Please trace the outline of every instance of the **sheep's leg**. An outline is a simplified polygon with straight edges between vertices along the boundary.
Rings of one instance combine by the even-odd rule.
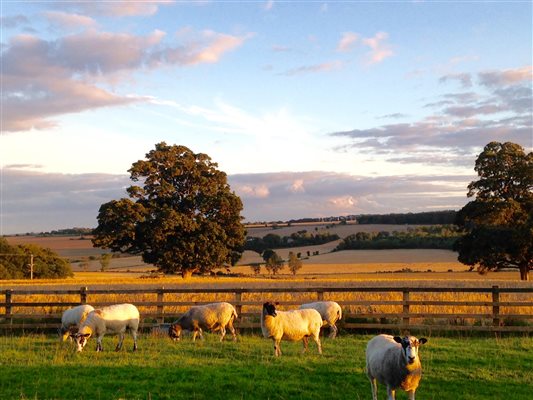
[[[407,392],[408,395],[408,399],[411,400],[415,400],[415,390],[411,390]]]
[[[202,329],[200,328],[198,328],[198,334],[201,340],[204,340],[203,333]]]
[[[303,349],[302,353],[305,353],[306,352],[308,348],[308,344],[309,338],[306,336],[304,336],[302,340],[303,344]]]
[[[319,336],[319,334],[315,335],[317,336],[313,336],[313,338],[315,342],[317,345],[318,353],[321,354],[322,354],[322,350],[321,343]]]
[[[237,339],[236,333],[235,329],[231,320],[230,321],[227,326],[229,329],[232,335],[233,339],[233,341],[236,341]]]
[[[223,341],[226,334],[226,330],[223,325],[222,327],[221,325],[220,330],[221,334],[220,341],[221,342]]]
[[[376,378],[369,376],[369,379],[371,384],[372,396],[372,400],[378,400],[377,393],[377,382]]]
[[[115,351],[117,351],[121,350],[123,343],[125,334],[123,333],[125,332],[120,332],[119,335],[119,340],[117,345],[115,349]]]
[[[103,347],[102,342],[103,336],[98,336],[97,341],[96,351],[99,352],[99,351],[103,351]]]
[[[329,338],[334,339],[336,336],[338,332],[338,329],[335,324],[331,324],[330,327],[330,331]]]
[[[137,332],[136,330],[132,330],[131,332],[133,339],[134,343],[133,347],[133,351],[136,351],[137,349]]]
[[[274,348],[275,356],[281,356],[282,352],[281,351],[280,344],[280,340],[278,340],[274,339]]]
[[[393,389],[389,386],[387,386],[387,392],[388,400],[395,400],[395,390]]]

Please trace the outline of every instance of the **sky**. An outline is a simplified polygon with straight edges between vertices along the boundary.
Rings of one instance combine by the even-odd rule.
[[[0,1],[1,37],[0,235],[79,227],[96,227],[99,205],[126,196],[125,188],[131,184],[127,170],[160,142],[186,146],[195,152],[208,154],[226,174],[232,190],[243,200],[246,222],[286,220],[306,217],[458,210],[468,202],[466,185],[477,178],[474,167],[476,157],[490,141],[519,143],[528,152],[533,150],[532,39],[532,2],[528,1],[120,1]]]

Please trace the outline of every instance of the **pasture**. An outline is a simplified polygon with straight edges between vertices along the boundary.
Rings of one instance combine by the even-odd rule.
[[[0,387],[2,399],[69,399],[73,400],[142,399],[370,399],[370,385],[365,374],[364,348],[371,335],[357,335],[342,333],[336,340],[322,339],[324,354],[319,356],[312,342],[306,354],[301,354],[301,343],[282,342],[283,355],[278,359],[273,356],[272,342],[256,333],[247,333],[240,336],[237,342],[226,341],[220,344],[217,336],[208,334],[205,341],[192,342],[188,336],[178,343],[152,334],[141,335],[138,353],[131,352],[131,337],[126,337],[124,349],[117,353],[112,351],[117,338],[104,337],[104,353],[94,352],[95,342],[92,338],[83,353],[76,353],[71,343],[60,343],[55,335],[0,336]],[[420,350],[424,373],[416,397],[422,399],[457,400],[473,400],[530,399],[533,391],[533,338],[522,336],[498,338],[463,335],[456,337],[428,336],[429,342]],[[386,399],[384,387],[380,386],[379,400]],[[407,399],[405,393],[399,391],[397,399]]]

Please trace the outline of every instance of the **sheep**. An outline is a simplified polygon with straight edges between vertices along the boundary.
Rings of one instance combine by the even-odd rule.
[[[168,332],[171,339],[178,341],[181,337],[182,330],[193,331],[193,342],[198,335],[203,341],[202,329],[206,329],[213,332],[220,331],[220,342],[222,342],[226,334],[226,328],[229,328],[235,342],[237,340],[236,333],[233,322],[238,316],[234,307],[230,304],[226,302],[219,302],[196,306],[193,306],[169,327]]]
[[[300,309],[309,309],[309,308],[317,310],[320,314],[323,320],[323,326],[330,326],[330,332],[329,337],[334,339],[338,333],[338,329],[335,324],[339,320],[342,318],[342,310],[339,304],[333,301],[319,301],[317,302],[308,303],[300,305]]]
[[[77,331],[81,323],[85,320],[87,316],[94,309],[91,305],[84,304],[66,310],[63,312],[61,320],[61,326],[59,329],[60,339],[65,342],[69,337],[73,330]]]
[[[373,400],[377,400],[377,381],[387,386],[388,400],[394,400],[396,389],[400,388],[407,392],[409,400],[415,400],[415,392],[420,382],[422,371],[422,367],[418,352],[419,346],[427,342],[427,338],[422,338],[418,339],[413,336],[405,336],[404,338],[382,334],[373,338],[368,342],[366,350],[366,365],[367,375],[371,383],[372,395]]]
[[[122,347],[124,336],[126,329],[130,329],[134,342],[133,351],[137,351],[137,333],[140,320],[140,315],[138,310],[133,304],[118,304],[91,311],[85,320],[80,326],[78,332],[73,336],[77,345],[77,351],[81,353],[89,338],[93,335],[97,335],[97,344],[96,351],[103,351],[102,340],[106,333],[119,335],[119,341],[116,347],[115,351],[119,351]]]
[[[303,340],[304,353],[307,349],[310,335],[316,343],[318,348],[318,353],[322,355],[322,349],[319,336],[321,327],[323,322],[319,312],[314,309],[301,309],[290,311],[276,311],[275,305],[270,302],[265,302],[263,306],[261,317],[261,327],[264,338],[272,338],[274,345],[274,352],[275,356],[281,356],[281,352],[280,343],[282,339],[292,341],[296,341]]]

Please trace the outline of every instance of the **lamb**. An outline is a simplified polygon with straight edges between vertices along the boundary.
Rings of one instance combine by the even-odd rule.
[[[226,328],[229,328],[235,342],[237,338],[235,329],[232,322],[238,317],[236,310],[232,305],[226,302],[218,302],[202,305],[192,307],[169,327],[168,334],[174,340],[180,340],[181,336],[182,330],[193,331],[193,341],[195,341],[197,336],[203,339],[202,329],[206,329],[213,332],[220,331],[220,341],[222,342],[226,334]]]
[[[409,400],[415,400],[415,392],[420,382],[422,371],[422,367],[418,352],[419,346],[427,342],[427,338],[422,338],[418,339],[413,336],[405,336],[404,338],[382,334],[373,338],[368,342],[366,350],[366,363],[367,375],[371,383],[372,393],[373,400],[377,400],[377,381],[387,386],[388,400],[395,400],[395,393],[396,389],[400,388],[407,392]]]
[[[137,333],[140,320],[140,315],[138,310],[133,304],[118,304],[91,311],[85,320],[80,326],[78,332],[73,336],[77,345],[77,351],[81,353],[89,338],[93,335],[97,335],[97,344],[96,351],[103,351],[102,340],[106,333],[119,335],[119,341],[115,350],[119,351],[122,347],[123,342],[126,329],[130,329],[134,342],[133,351],[137,351]]]
[[[330,338],[335,338],[338,332],[338,328],[335,326],[336,322],[342,318],[342,310],[339,304],[333,301],[319,301],[317,302],[308,303],[300,305],[300,309],[309,309],[309,308],[317,310],[320,314],[322,318],[323,322],[323,326],[330,326]]]
[[[85,320],[87,316],[94,309],[91,305],[84,304],[66,310],[63,312],[61,320],[61,326],[59,330],[60,337],[62,341],[66,341],[69,337],[73,330],[77,331],[81,323]]]
[[[270,302],[265,302],[263,306],[261,317],[261,327],[264,338],[272,338],[274,345],[274,353],[276,357],[282,354],[280,346],[281,340],[297,341],[302,340],[304,348],[303,353],[307,350],[310,335],[316,343],[318,348],[318,353],[322,354],[321,342],[319,336],[321,327],[323,322],[319,312],[314,309],[301,309],[290,311],[277,311],[274,304]]]

